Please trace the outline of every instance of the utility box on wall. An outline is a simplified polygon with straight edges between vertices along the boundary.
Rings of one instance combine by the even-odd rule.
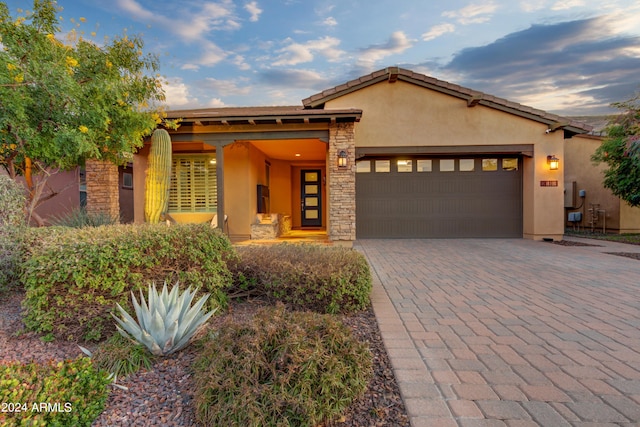
[[[576,192],[577,194],[577,185],[576,181],[565,181],[564,204],[564,208],[575,208],[577,205]]]
[[[580,212],[569,212],[568,215],[568,221],[571,222],[581,222],[582,218],[582,213]]]

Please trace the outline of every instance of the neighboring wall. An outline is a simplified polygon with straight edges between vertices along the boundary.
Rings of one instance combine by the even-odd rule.
[[[523,231],[524,237],[538,239],[548,237],[560,240],[564,232],[563,209],[563,182],[564,142],[563,130],[546,134],[547,125],[480,105],[468,108],[466,101],[439,92],[401,81],[393,83],[382,82],[348,94],[328,102],[325,108],[357,108],[363,110],[362,120],[356,125],[355,147],[424,146],[447,146],[514,145],[530,144],[534,146],[534,158],[524,158],[523,187]],[[550,172],[546,160],[547,155],[553,155],[561,159],[560,170]],[[558,187],[541,187],[540,181],[558,181]]]
[[[566,222],[568,227],[573,226],[601,231],[605,224],[608,231],[631,232],[640,232],[640,208],[633,208],[616,196],[603,186],[605,163],[595,164],[591,161],[591,157],[600,145],[603,137],[581,135],[566,141],[565,148],[566,158],[565,181],[567,185],[565,203],[566,213],[573,212],[582,212],[582,221],[577,223]],[[599,212],[597,222],[591,225],[591,214],[589,210],[593,204],[599,205],[598,209],[605,212]],[[585,198],[578,197],[580,190],[585,190]],[[577,194],[572,194],[574,187]],[[571,183],[575,182],[575,186]]]
[[[45,222],[46,226],[54,223],[56,218],[65,216],[80,207],[79,173],[80,167],[73,170],[69,171],[60,171],[53,174],[48,178],[47,186],[50,190],[46,190],[44,195],[51,194],[50,192],[57,193],[54,197],[45,201],[38,206],[35,211]],[[24,186],[24,181],[23,177],[18,177],[18,182]],[[7,175],[3,168],[0,173]]]

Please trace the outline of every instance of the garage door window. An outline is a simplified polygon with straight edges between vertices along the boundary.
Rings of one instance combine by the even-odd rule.
[[[408,172],[412,172],[413,168],[413,164],[412,160],[397,160],[396,162],[397,170],[399,173]]]
[[[502,169],[506,171],[517,171],[518,169],[518,159],[516,158],[506,158],[502,159]]]
[[[362,160],[356,162],[356,172],[359,173],[367,173],[371,172],[371,162],[368,160]]]
[[[428,159],[419,159],[421,160],[417,160],[417,172],[432,172],[432,160]]]
[[[497,166],[498,160],[494,158],[489,158],[491,159],[482,159],[482,170],[485,171],[497,171]]]
[[[390,160],[376,160],[375,163],[375,172],[390,172]]]
[[[465,172],[470,172],[474,171],[475,167],[474,165],[475,161],[474,159],[460,159],[459,162],[459,170]]]
[[[442,159],[439,161],[440,171],[441,172],[454,172],[455,170],[455,163],[454,159]]]

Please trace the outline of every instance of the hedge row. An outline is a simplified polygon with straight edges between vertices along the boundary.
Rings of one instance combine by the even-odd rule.
[[[285,303],[291,308],[299,310],[310,310],[323,313],[349,312],[362,310],[368,306],[372,282],[369,266],[364,256],[355,250],[339,246],[324,246],[309,244],[279,244],[275,245],[255,245],[238,247],[239,261],[233,266],[235,291],[240,292],[244,291],[265,296]]]
[[[213,295],[209,303],[214,306],[225,304],[225,288],[231,283],[231,275],[226,263],[235,258],[235,253],[227,238],[218,231],[206,225],[179,225],[168,227],[164,225],[117,225],[79,229],[54,227],[32,233],[27,259],[22,266],[22,281],[26,289],[26,297],[23,304],[27,311],[24,325],[33,330],[59,339],[78,340],[99,340],[109,336],[115,329],[113,320],[109,314],[117,303],[130,310],[130,291],[147,288],[148,283],[177,282],[198,288]]]

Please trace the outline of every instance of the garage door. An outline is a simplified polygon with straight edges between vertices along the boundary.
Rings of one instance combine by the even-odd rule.
[[[464,238],[487,237],[522,237],[522,157],[482,157],[460,158],[366,158],[356,162],[356,226],[357,238]]]

